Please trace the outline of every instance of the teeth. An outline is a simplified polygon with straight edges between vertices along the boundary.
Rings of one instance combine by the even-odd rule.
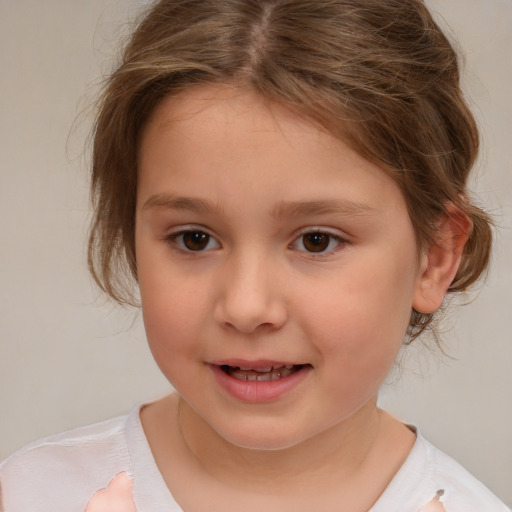
[[[274,367],[261,368],[256,370],[252,369],[247,369],[235,367],[227,367],[226,372],[232,377],[240,380],[251,381],[266,381],[277,380],[281,378],[284,378],[290,375],[300,368],[293,365],[286,365],[286,366],[274,368]]]
[[[275,369],[284,368],[289,369],[287,370],[293,369],[293,365],[287,365],[283,367],[276,367],[270,366],[261,368],[243,367],[237,367],[241,370],[246,371],[254,371],[262,373],[266,373],[271,371]]]
[[[273,367],[271,366],[267,366],[269,367],[260,368],[254,369],[256,368],[248,367],[237,367],[241,370],[246,371],[254,371],[264,373],[272,371]]]
[[[254,370],[258,372],[261,373],[265,373],[269,372],[273,370],[273,367],[269,366],[271,367],[267,367]]]

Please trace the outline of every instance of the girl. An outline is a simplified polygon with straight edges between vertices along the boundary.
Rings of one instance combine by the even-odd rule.
[[[454,51],[420,0],[163,0],[154,4],[135,30],[102,96],[94,137],[92,183],[95,211],[89,245],[90,269],[99,286],[119,303],[135,302],[124,271],[138,283],[147,338],[156,362],[177,393],[137,408],[127,416],[49,438],[21,450],[0,467],[4,511],[112,511],[293,510],[499,512],[507,508],[454,461],[428,443],[420,433],[377,408],[377,394],[403,343],[409,343],[429,327],[446,294],[468,289],[487,267],[491,242],[489,217],[470,202],[466,184],[479,145],[475,124],[460,92],[457,60]]]

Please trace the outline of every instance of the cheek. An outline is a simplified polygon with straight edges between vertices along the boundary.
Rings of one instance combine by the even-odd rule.
[[[180,339],[189,338],[198,328],[203,316],[200,295],[190,292],[178,293],[176,283],[164,288],[159,283],[154,286],[141,285],[142,313],[149,343],[158,342],[165,342],[171,344]]]
[[[164,287],[161,282],[152,282],[140,280],[142,304],[142,311],[148,345],[155,361],[163,374],[175,389],[181,390],[183,378],[191,372],[190,363],[198,358],[199,351],[197,344],[197,327],[198,309],[197,296],[191,293],[187,294],[177,293],[177,282]],[[188,368],[188,372],[184,374],[184,368]]]
[[[375,293],[357,295],[351,294],[339,296],[334,300],[323,305],[318,302],[310,312],[313,325],[308,325],[308,337],[316,346],[316,351],[319,356],[316,367],[323,376],[322,381],[325,386],[323,396],[334,408],[343,403],[342,411],[350,411],[356,409],[363,403],[376,395],[391,369],[401,346],[407,325],[408,314],[402,313],[402,321],[397,321],[399,314],[392,308],[375,309],[377,305],[386,304],[386,300]]]
[[[182,274],[173,272],[166,261],[160,262],[156,258],[146,261],[142,254],[139,258],[139,271],[138,276],[144,322],[147,339],[154,356],[160,366],[167,359],[178,357],[181,352],[195,340],[194,333],[200,328],[200,324],[204,316],[204,297],[201,291],[192,286]]]
[[[402,270],[400,264],[372,265],[372,260],[361,259],[358,265],[352,266],[349,272],[340,272],[337,278],[323,284],[317,283],[309,300],[303,300],[301,306],[304,330],[308,332],[309,337],[317,342],[319,349],[326,359],[332,358],[346,362],[345,366],[372,367],[381,363],[384,367],[391,365],[402,342],[409,322],[412,307],[413,275]]]
[[[201,307],[204,287],[199,286],[194,280],[194,272],[185,272],[174,265],[169,254],[170,250],[162,242],[152,240],[150,235],[140,232],[137,242],[137,259],[138,281],[141,298],[143,314],[149,337],[149,332],[169,331],[168,334],[190,325],[190,319],[197,318],[197,312]]]

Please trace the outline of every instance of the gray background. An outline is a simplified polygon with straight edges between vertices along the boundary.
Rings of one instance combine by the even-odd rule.
[[[83,148],[91,121],[91,108],[101,76],[109,71],[114,51],[126,29],[126,23],[143,3],[130,0],[0,0],[0,135],[2,171],[0,177],[1,253],[0,280],[2,288],[0,308],[2,330],[0,352],[0,459],[26,443],[38,437],[125,413],[137,402],[158,397],[170,389],[146,349],[139,313],[110,306],[92,286],[85,265],[85,234],[89,216],[87,182],[87,151]],[[459,460],[497,494],[512,506],[512,283],[512,175],[509,164],[512,139],[512,0],[433,0],[428,3],[446,22],[466,53],[464,86],[477,114],[483,134],[483,148],[473,187],[494,215],[500,227],[492,270],[482,291],[469,297],[475,302],[449,314],[442,326],[444,344],[451,360],[419,344],[408,349],[400,370],[396,370],[382,391],[381,404],[407,422],[417,424],[431,441]]]

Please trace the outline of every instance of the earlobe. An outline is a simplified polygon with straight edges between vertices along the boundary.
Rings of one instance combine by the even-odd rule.
[[[420,313],[428,314],[433,313],[440,307],[449,288],[455,277],[460,264],[464,248],[472,229],[472,223],[467,214],[451,204],[446,210],[446,214],[439,224],[434,242],[422,255],[419,276],[413,303],[413,308]]]

